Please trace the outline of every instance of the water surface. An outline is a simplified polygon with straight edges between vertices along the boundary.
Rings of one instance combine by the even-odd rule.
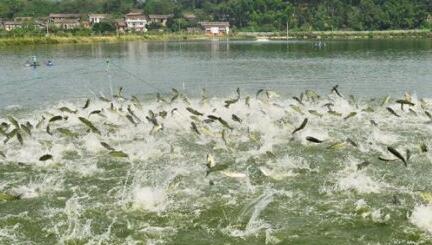
[[[0,129],[0,199],[5,199],[5,194],[16,196],[19,200],[0,201],[0,244],[428,244],[432,242],[432,135],[431,112],[432,46],[428,40],[411,41],[330,41],[324,49],[315,49],[312,42],[234,42],[154,43],[136,42],[116,44],[72,45],[8,48],[0,50]],[[32,68],[23,67],[25,60],[36,53],[40,60],[53,59],[57,66]],[[398,149],[407,165],[388,150],[388,146]],[[397,99],[409,100],[413,105],[399,106]],[[338,83],[341,96],[329,90]],[[40,157],[50,154],[53,158],[43,162]],[[293,133],[308,118],[305,128]],[[322,143],[310,142],[312,136]]]

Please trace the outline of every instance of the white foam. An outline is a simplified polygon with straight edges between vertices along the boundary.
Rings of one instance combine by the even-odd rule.
[[[139,209],[143,209],[147,211],[159,213],[166,209],[168,205],[168,197],[166,193],[163,189],[148,187],[140,187],[135,189],[133,192],[133,206]]]
[[[416,206],[415,206],[413,211],[409,219],[411,223],[415,225],[422,230],[432,234],[432,205],[418,205]]]
[[[377,193],[381,192],[382,187],[380,183],[377,182],[362,172],[354,172],[338,179],[338,180],[336,184],[336,189],[340,191],[344,191],[351,190],[355,191],[359,193]]]

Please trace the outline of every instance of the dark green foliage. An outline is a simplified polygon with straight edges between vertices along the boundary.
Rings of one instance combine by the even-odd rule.
[[[133,9],[142,9],[148,14],[174,14],[174,18],[167,26],[173,31],[196,25],[198,24],[182,18],[182,13],[194,13],[199,20],[229,21],[232,25],[241,30],[256,31],[282,31],[286,29],[286,25],[288,21],[290,29],[299,30],[376,30],[399,29],[430,28],[432,23],[427,21],[428,16],[432,15],[432,0],[352,0],[348,1],[338,0],[317,1],[295,0],[288,1],[284,0],[155,0],[63,0],[56,1],[47,0],[1,0],[0,5],[0,18],[9,19],[18,16],[47,16],[50,12],[109,13],[117,17]],[[99,26],[95,32],[104,32],[108,27],[105,23],[103,27]]]
[[[104,22],[96,23],[94,24],[92,28],[92,30],[93,32],[98,34],[111,33],[116,31],[116,27],[115,27],[114,23],[106,21],[102,21]]]

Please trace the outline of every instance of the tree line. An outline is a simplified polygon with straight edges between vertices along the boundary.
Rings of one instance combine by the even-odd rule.
[[[174,14],[167,27],[174,31],[196,25],[198,21],[229,21],[234,29],[246,31],[284,31],[288,22],[290,29],[307,31],[316,30],[320,31],[339,30],[353,30],[357,31],[368,30],[432,28],[432,0],[426,0],[63,0],[59,1],[49,0],[0,0],[0,18],[9,19],[19,16],[30,16],[39,17],[46,16],[50,13],[107,13],[112,14],[113,18],[119,18],[129,11],[135,9],[140,9],[149,14]],[[185,18],[185,14],[194,15],[195,19]]]

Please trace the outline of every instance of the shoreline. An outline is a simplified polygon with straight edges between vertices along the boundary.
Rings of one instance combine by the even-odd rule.
[[[118,35],[96,36],[58,36],[54,35],[50,36],[34,36],[12,37],[4,37],[0,38],[0,47],[9,46],[48,44],[61,44],[100,43],[110,43],[132,41],[200,41],[219,39],[223,40],[227,39],[232,40],[257,40],[261,39],[276,40],[287,40],[286,33],[278,32],[238,32],[227,36],[214,37],[203,34],[175,33],[155,34],[132,34]],[[378,39],[432,39],[432,31],[428,30],[392,30],[390,31],[331,31],[289,32],[288,40],[355,40]]]

